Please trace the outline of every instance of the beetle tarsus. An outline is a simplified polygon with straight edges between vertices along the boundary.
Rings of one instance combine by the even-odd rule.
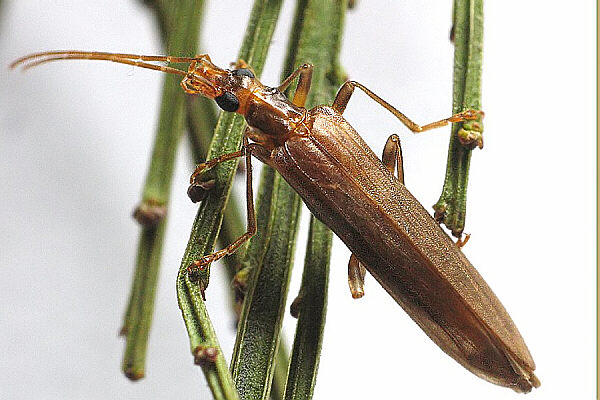
[[[459,248],[461,249],[466,245],[469,240],[471,236],[471,234],[465,234],[464,241],[462,237],[459,237],[456,243]]]
[[[216,182],[214,179],[211,179],[207,181],[194,182],[188,187],[187,194],[191,201],[194,203],[200,202],[206,199],[211,189],[215,186]]]
[[[366,273],[366,269],[362,263],[358,259],[354,254],[352,254],[349,261],[348,266],[348,282],[350,291],[353,299],[358,299],[364,297],[364,280]]]

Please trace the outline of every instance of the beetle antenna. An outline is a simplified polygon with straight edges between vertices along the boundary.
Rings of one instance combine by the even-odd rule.
[[[80,51],[79,51],[52,51],[48,52],[34,53],[18,59],[11,64],[9,68],[16,68],[20,66],[24,70],[49,62],[59,60],[101,60],[108,61],[140,67],[183,76],[187,75],[187,71],[183,71],[176,68],[165,66],[152,64],[148,62],[185,63],[190,63],[197,60],[196,58],[186,57],[156,56],[139,55],[133,54]]]

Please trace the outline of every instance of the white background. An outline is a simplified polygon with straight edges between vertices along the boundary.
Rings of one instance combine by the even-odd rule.
[[[161,54],[153,15],[136,1],[4,1],[0,10],[0,222],[0,399],[211,398],[203,376],[192,364],[187,336],[176,304],[175,278],[196,208],[184,195],[190,168],[187,151],[182,151],[178,160],[154,321],[149,344],[146,379],[132,384],[118,372],[124,343],[117,336],[128,294],[139,229],[129,215],[139,200],[157,117],[162,77],[158,73],[98,62],[58,62],[23,73],[7,70],[9,62],[30,52],[55,49],[80,49]],[[485,150],[473,152],[466,231],[474,234],[464,251],[503,302],[522,333],[537,364],[542,386],[527,397],[531,399],[592,398],[595,392],[595,25],[595,5],[593,1],[565,2],[490,1],[486,3],[483,105],[485,112]],[[365,299],[352,301],[346,284],[347,249],[336,238],[331,268],[328,317],[315,398],[419,398],[506,399],[518,396],[509,389],[494,386],[469,373],[435,347],[373,279],[367,280]],[[348,16],[341,60],[350,77],[363,83],[421,124],[446,117],[450,113],[453,49],[447,38],[451,17],[451,2],[361,2]],[[351,101],[346,117],[379,153],[388,134],[399,133],[403,140],[407,186],[428,209],[439,197],[445,168],[448,128],[414,137],[381,108],[358,93]],[[208,4],[202,42],[217,64],[226,65],[236,57],[251,2],[212,0]],[[207,305],[229,360],[235,333],[225,297],[228,284],[215,267]],[[294,4],[289,0],[284,7],[262,81],[277,84]],[[298,260],[294,271],[290,302],[300,283],[302,261]],[[294,320],[287,316],[284,329],[289,344],[293,338]],[[305,229],[296,248],[302,257]]]

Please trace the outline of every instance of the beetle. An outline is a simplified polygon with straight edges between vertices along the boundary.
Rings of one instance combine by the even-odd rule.
[[[313,65],[303,64],[276,88],[263,85],[244,61],[239,61],[234,69],[222,69],[214,65],[207,54],[192,57],[150,56],[80,51],[53,51],[33,54],[19,59],[11,65],[29,68],[46,62],[63,59],[90,59],[111,61],[183,76],[181,86],[186,93],[199,94],[212,99],[225,111],[244,115],[247,125],[241,150],[215,158],[199,165],[191,176],[188,194],[193,201],[200,201],[211,186],[202,180],[203,172],[224,161],[244,156],[247,163],[247,232],[227,247],[194,262],[188,270],[201,269],[237,249],[257,231],[252,196],[251,155],[276,169],[304,201],[312,213],[336,233],[352,252],[349,264],[349,283],[353,298],[362,296],[362,283],[366,269],[437,345],[469,371],[490,382],[511,388],[518,392],[527,392],[541,384],[534,372],[535,364],[520,333],[499,300],[459,248],[407,189],[404,185],[400,140],[393,134],[387,141],[382,162],[373,152],[342,115],[356,87],[389,111],[413,132],[420,132],[457,122],[481,119],[482,111],[469,110],[421,127],[360,83],[348,80],[340,89],[332,105],[306,109],[304,105],[309,91]],[[151,64],[156,61],[170,63],[190,63],[187,71],[167,66]],[[291,102],[282,92],[298,77],[297,87]]]

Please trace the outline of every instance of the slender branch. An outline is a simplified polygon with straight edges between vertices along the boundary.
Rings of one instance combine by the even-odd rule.
[[[298,316],[298,320],[291,357],[285,394],[285,399],[311,399],[313,394],[318,368],[326,316],[327,292],[328,285],[330,252],[333,233],[322,223],[312,215],[306,252],[303,276],[299,295],[294,303]],[[307,100],[308,107],[320,104],[331,104],[339,87],[343,81],[342,74],[338,59],[341,46],[346,8],[346,2],[335,0],[308,0],[305,5],[298,4],[296,20],[301,23],[302,27],[294,27],[294,32],[301,32],[296,49],[290,48],[288,53],[296,55],[293,64],[297,65],[307,61],[315,65],[312,90]]]
[[[209,147],[217,117],[214,110],[213,102],[203,97],[195,96],[188,96],[187,101],[187,124],[192,153],[197,164],[205,160],[205,156]],[[235,197],[230,197],[225,207],[221,229],[218,236],[217,245],[224,247],[233,242],[243,233],[244,221],[240,212],[240,207]],[[282,399],[285,388],[289,358],[286,344],[281,340],[277,353],[277,357],[271,395],[273,399]],[[229,280],[233,280],[241,265],[239,260],[243,257],[244,251],[240,248],[236,253],[227,256],[223,259],[227,268]],[[240,317],[244,288],[238,287],[246,284],[236,280],[238,288],[230,292],[232,295],[230,301],[237,321]],[[262,227],[261,222],[269,220],[269,215],[263,219],[258,209],[257,214],[260,235],[268,229]],[[246,271],[241,271],[238,276],[244,276]],[[262,170],[267,172],[272,170],[266,168]],[[212,120],[214,115],[214,124]]]
[[[211,252],[213,248],[221,225],[223,210],[229,196],[232,180],[237,167],[237,159],[219,164],[208,172],[216,183],[200,206],[192,229],[192,233],[185,258],[190,263]],[[262,70],[282,0],[256,0],[252,10],[245,38],[239,53],[238,58],[246,60],[254,69],[258,77]],[[206,158],[210,159],[222,154],[236,152],[241,146],[242,136],[245,123],[242,116],[231,113],[221,113],[219,117],[211,145]],[[204,291],[209,283],[210,268],[206,268],[200,277],[199,284]]]
[[[312,216],[309,235],[310,239],[306,252],[305,265],[300,292],[293,305],[296,309],[291,312],[298,315],[298,322],[295,335],[285,393],[285,399],[312,399],[318,369],[326,315],[327,293],[329,274],[329,263],[332,238],[332,232],[321,222]]]
[[[264,168],[269,172],[265,172],[260,184],[264,191],[258,198],[259,214],[269,215],[266,210],[270,203],[271,225],[250,241],[245,262],[245,276],[249,268],[251,277],[241,317],[232,363],[232,371],[240,396],[245,399],[264,399],[268,397],[273,376],[273,367],[285,305],[300,206],[299,196],[281,178],[269,168]],[[341,29],[345,7],[343,1],[302,1],[298,3],[295,21],[291,33],[283,77],[305,62],[309,62],[315,65],[312,88],[308,100],[308,105],[331,102],[339,83],[337,65],[337,55],[341,41]],[[320,243],[319,250],[323,258],[313,257],[314,243],[309,245],[307,265],[310,271],[304,274],[316,272],[318,283],[305,289],[316,296],[302,305],[316,310],[312,316],[304,312],[303,330],[307,321],[315,322],[313,331],[297,334],[297,345],[296,360],[303,364],[302,368],[294,369],[297,387],[308,387],[311,393],[317,366],[323,329],[328,269],[328,256],[332,233],[318,222],[313,222],[323,229],[312,229],[312,240]],[[310,343],[316,347],[309,349],[299,343]],[[335,78],[335,85],[330,80],[331,76]],[[263,189],[273,186],[272,191]]]
[[[208,269],[202,273],[197,282],[191,282],[188,277],[187,268],[196,259],[211,252],[219,231],[224,206],[229,195],[232,179],[238,163],[234,161],[220,164],[214,170],[216,184],[205,201],[200,205],[180,268],[177,283],[178,300],[190,340],[190,344],[195,358],[200,364],[215,398],[221,398],[222,393],[230,398],[237,398],[233,384],[208,316],[202,296],[208,284]],[[253,7],[243,43],[239,53],[239,58],[245,59],[254,69],[258,76],[262,70],[282,1],[278,0],[256,0]],[[220,154],[230,153],[240,148],[244,122],[241,117],[230,113],[222,113],[219,118],[207,158],[212,158]]]
[[[275,354],[273,379],[271,387],[270,396],[270,400],[280,400],[284,398],[285,389],[287,380],[288,373],[289,357],[287,349],[288,348],[284,336],[280,336],[280,340],[276,355]]]
[[[134,215],[138,221],[145,225],[142,229],[138,246],[138,254],[129,302],[124,318],[121,334],[126,337],[126,346],[122,363],[122,370],[129,379],[136,380],[144,376],[147,345],[153,313],[155,294],[166,222],[164,218],[167,208],[176,152],[183,129],[184,105],[184,95],[180,89],[178,76],[165,76],[160,117],[152,157],[143,192],[143,200]],[[200,21],[204,4],[204,0],[185,0],[168,9],[178,19],[178,24],[174,25],[167,35],[167,49],[170,54],[190,54],[196,52]]]
[[[469,109],[481,109],[481,80],[483,41],[483,0],[455,0],[453,14],[453,35],[455,46],[454,70],[453,105],[453,114]],[[483,140],[482,136],[483,126],[481,120],[453,124],[449,147],[446,174],[441,196],[434,206],[436,220],[444,223],[456,237],[461,237],[465,224],[468,175],[471,153],[473,148],[483,146]]]
[[[290,266],[293,256],[296,228],[299,219],[300,199],[287,185],[279,175],[275,173],[273,181],[260,182],[266,187],[272,182],[273,198],[270,210],[285,210],[285,222],[278,218],[273,219],[267,250],[261,264],[255,265],[252,269],[251,277],[241,314],[231,368],[241,399],[268,399],[274,369],[273,364],[279,340],[279,336],[289,281]],[[247,251],[251,253],[251,246]]]
[[[236,391],[227,365],[202,298],[202,292],[199,286],[189,280],[185,272],[180,271],[177,278],[177,289],[179,306],[189,335],[191,350],[196,364],[200,365],[202,369],[215,400],[235,400],[239,399]]]

